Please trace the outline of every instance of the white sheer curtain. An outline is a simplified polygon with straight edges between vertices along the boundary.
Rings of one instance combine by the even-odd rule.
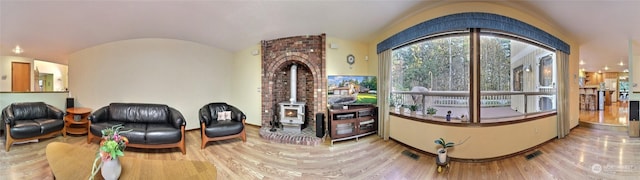
[[[556,77],[558,82],[557,90],[556,95],[557,93],[557,134],[558,138],[563,138],[569,134],[570,127],[569,100],[569,90],[570,86],[569,75],[569,65],[568,67],[569,59],[569,55],[561,51],[556,51],[556,63],[558,71],[558,76]]]
[[[390,81],[391,59],[392,61],[391,53],[392,49],[388,49],[378,54],[378,59],[379,63],[378,70],[378,100],[377,104],[378,108],[378,136],[382,137],[385,141],[389,139],[389,122],[390,92],[391,90],[390,85]]]

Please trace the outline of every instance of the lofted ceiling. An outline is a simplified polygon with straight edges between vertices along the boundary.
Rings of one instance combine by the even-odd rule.
[[[68,55],[82,49],[109,42],[138,38],[169,38],[197,42],[233,52],[255,45],[262,40],[266,40],[299,35],[313,35],[323,33],[333,37],[366,43],[370,43],[373,36],[395,22],[416,12],[456,1],[376,0],[348,0],[344,1],[330,0],[187,0],[119,0],[81,1],[76,0],[38,1],[0,0],[0,55],[15,55],[10,51],[17,45],[24,49],[22,56],[48,61],[67,64]],[[539,18],[579,41],[580,57],[586,64],[580,66],[588,71],[606,71],[602,68],[608,65],[610,71],[622,71],[628,68],[629,42],[633,44],[635,54],[640,54],[640,22],[634,13],[640,6],[640,1],[570,0],[548,1],[519,1],[504,0],[492,2],[518,9]],[[618,65],[623,60],[624,66]]]

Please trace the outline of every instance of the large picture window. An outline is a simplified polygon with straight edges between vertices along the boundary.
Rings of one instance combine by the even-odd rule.
[[[509,34],[480,29],[477,37],[478,47],[472,47],[471,29],[465,33],[453,32],[446,35],[430,37],[393,49],[392,53],[391,82],[391,104],[396,107],[394,112],[428,120],[456,123],[476,122],[485,123],[501,122],[515,120],[542,112],[555,111],[555,69],[554,52],[531,41]],[[472,55],[470,49],[478,49],[479,73],[471,74]],[[479,87],[479,105],[471,104],[471,86]],[[480,115],[480,120],[469,120],[469,115],[476,107]],[[473,76],[480,76],[478,84],[470,83]]]

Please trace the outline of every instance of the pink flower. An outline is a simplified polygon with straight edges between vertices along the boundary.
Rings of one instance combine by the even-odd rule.
[[[100,151],[100,154],[102,161],[106,161],[111,160],[111,158],[110,153],[104,152],[105,151]]]

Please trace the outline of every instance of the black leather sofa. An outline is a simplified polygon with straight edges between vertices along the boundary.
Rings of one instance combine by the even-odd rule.
[[[2,111],[2,119],[6,128],[5,131],[5,146],[7,153],[10,149],[11,145],[15,142],[26,141],[45,138],[52,137],[60,133],[65,137],[66,137],[64,122],[64,112],[53,106],[46,104],[43,102],[24,102],[22,103],[14,103],[6,107]]]
[[[101,108],[95,111],[88,117],[89,121],[89,131],[87,139],[88,144],[94,139],[102,137],[101,130],[117,124],[121,124],[125,127],[121,130],[132,130],[128,132],[122,134],[129,139],[129,143],[126,147],[145,148],[171,148],[176,147],[180,149],[182,154],[186,154],[185,143],[185,130],[186,122],[182,114],[177,110],[166,105],[158,104],[124,103],[111,103],[110,105]]]
[[[202,138],[201,147],[203,150],[207,142],[235,138],[239,137],[246,143],[246,134],[245,127],[246,115],[242,111],[235,107],[231,105],[224,103],[209,103],[201,108],[199,112],[199,117],[201,129],[201,136]],[[231,120],[219,120],[217,114],[225,111],[231,111]]]

